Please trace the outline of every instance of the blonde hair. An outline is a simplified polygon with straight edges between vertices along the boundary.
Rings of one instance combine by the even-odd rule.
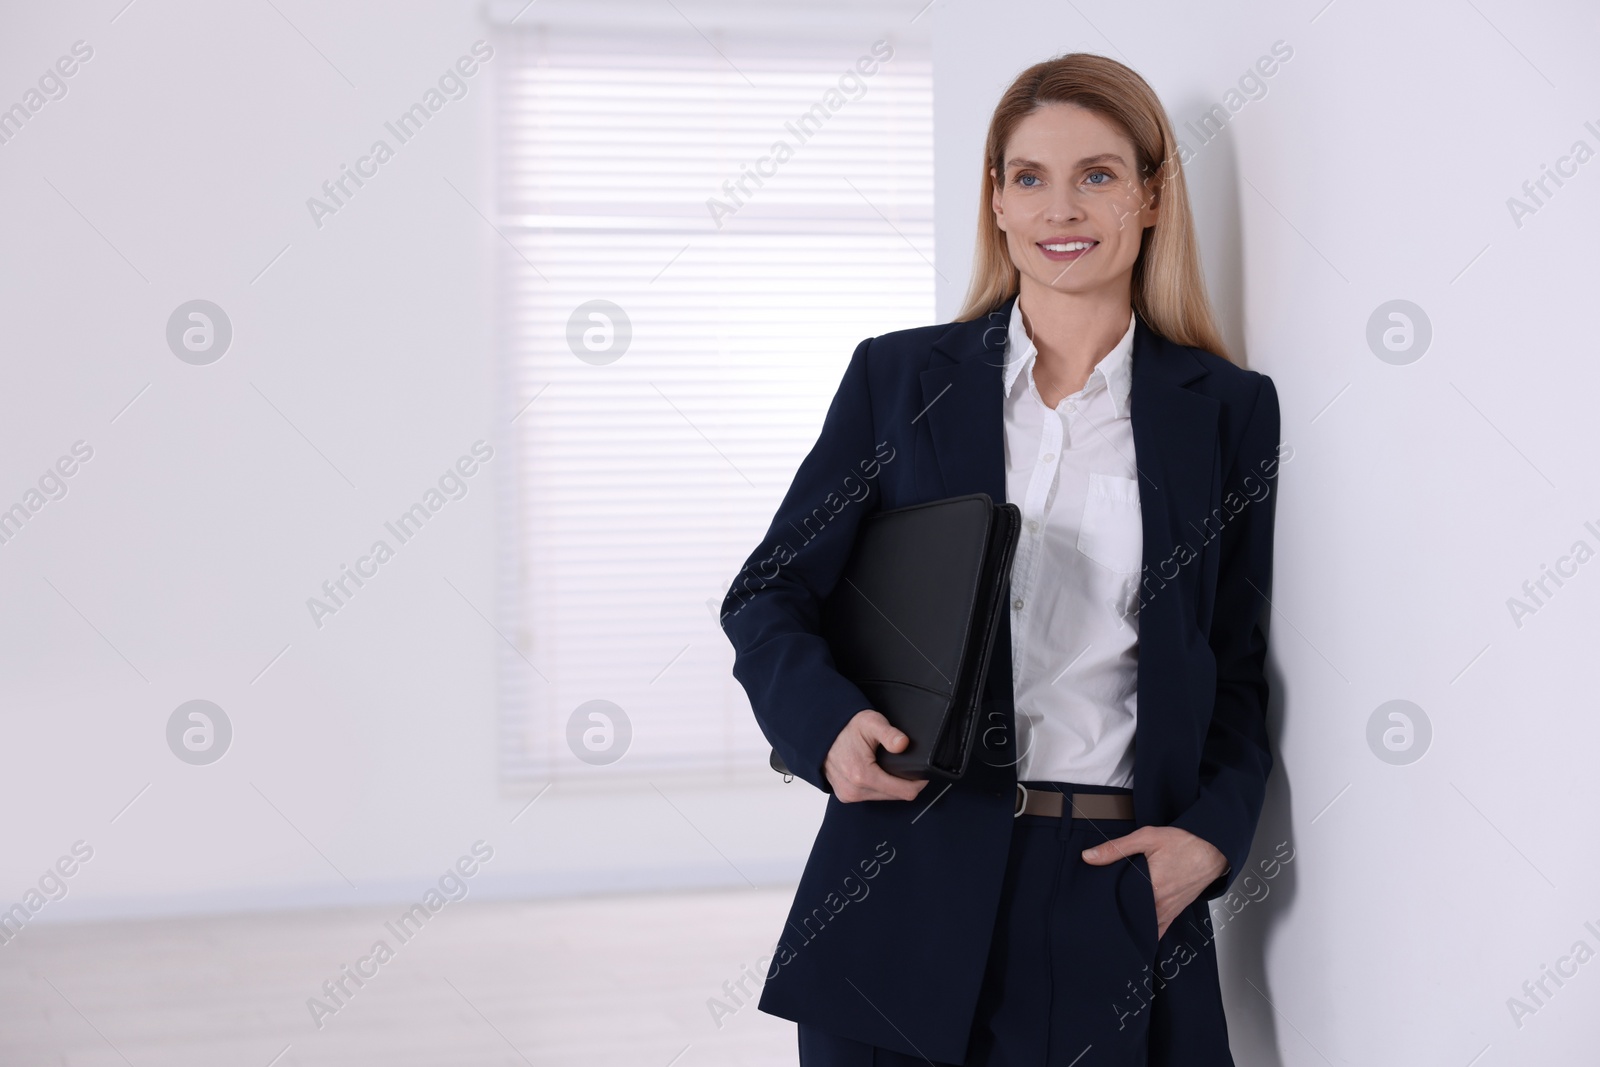
[[[1000,99],[990,121],[985,147],[977,235],[972,278],[958,322],[985,316],[1020,291],[1020,273],[1010,258],[1005,233],[998,226],[992,206],[996,174],[1003,180],[1005,145],[1022,119],[1047,104],[1071,103],[1093,111],[1119,127],[1133,143],[1142,187],[1161,208],[1157,223],[1145,229],[1133,272],[1131,298],[1134,310],[1166,339],[1231,359],[1215,322],[1200,267],[1193,219],[1175,137],[1162,104],[1146,81],[1130,67],[1107,57],[1086,53],[1070,53],[1036,64],[1021,73]]]

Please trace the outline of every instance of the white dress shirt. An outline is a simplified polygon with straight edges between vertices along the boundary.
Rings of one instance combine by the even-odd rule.
[[[1019,779],[1132,787],[1136,707],[1138,585],[1143,548],[1140,502],[1129,406],[1135,317],[1117,345],[1095,366],[1083,388],[1049,409],[1040,397],[1033,375],[1037,351],[1026,331],[1019,299],[1013,303],[1006,347],[1004,422],[1007,500],[1020,507],[1023,524],[1010,581],[1013,679],[1016,711]]]

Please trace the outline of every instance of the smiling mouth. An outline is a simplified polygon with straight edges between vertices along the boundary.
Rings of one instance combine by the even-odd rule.
[[[1048,259],[1059,261],[1069,261],[1074,260],[1086,254],[1097,246],[1099,242],[1088,240],[1075,240],[1063,242],[1036,242],[1037,246]]]

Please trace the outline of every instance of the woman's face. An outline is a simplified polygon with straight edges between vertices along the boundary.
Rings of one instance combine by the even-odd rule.
[[[1006,233],[1010,257],[1025,279],[1058,292],[1085,293],[1116,289],[1127,294],[1145,227],[1155,224],[1157,212],[1139,178],[1133,144],[1120,129],[1100,115],[1073,103],[1046,104],[1020,120],[1004,150],[1005,174],[996,174],[992,205],[999,228]]]

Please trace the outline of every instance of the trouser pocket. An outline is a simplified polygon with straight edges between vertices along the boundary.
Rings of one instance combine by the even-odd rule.
[[[1142,958],[1154,961],[1159,941],[1158,930],[1159,923],[1156,908],[1153,883],[1150,877],[1147,856],[1142,853],[1134,853],[1120,864],[1119,883],[1119,904],[1131,937]]]

